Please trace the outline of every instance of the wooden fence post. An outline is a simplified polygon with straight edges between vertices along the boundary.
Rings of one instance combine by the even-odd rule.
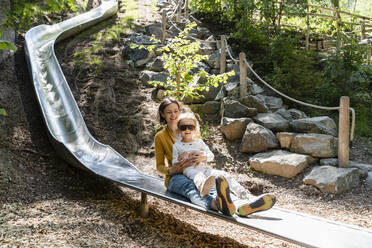
[[[367,41],[367,64],[371,64],[372,50],[372,44],[369,43],[371,43],[369,39]]]
[[[185,13],[185,18],[188,19],[189,15],[188,7],[189,3],[189,0],[186,0],[185,4],[184,15]]]
[[[349,97],[343,95],[340,99],[339,119],[338,150],[338,163],[339,167],[347,168],[349,165],[349,132],[350,118],[349,109],[350,101]]]
[[[178,0],[178,5],[177,10],[176,21],[179,23],[181,20],[182,8],[182,4],[180,0]]]
[[[363,21],[361,25],[361,40],[364,40],[365,38],[365,30],[366,32],[365,26],[365,22]]]
[[[137,209],[137,214],[142,217],[145,218],[147,218],[149,214],[149,207],[147,201],[147,194],[142,192],[141,193],[141,203],[139,207]]]
[[[309,43],[310,41],[309,42],[310,30],[310,19],[309,6],[307,6],[306,15],[306,23],[307,27],[306,34],[306,50],[308,51],[310,47]]]
[[[167,10],[163,9],[162,14],[162,32],[161,41],[163,45],[165,43],[166,35],[166,28],[167,22],[166,11]]]
[[[247,67],[245,63],[246,56],[244,52],[241,52],[239,55],[240,73],[240,99],[242,99],[246,96],[247,92]]]
[[[220,65],[220,74],[225,73],[226,69],[226,37],[225,35],[221,35],[221,48]]]

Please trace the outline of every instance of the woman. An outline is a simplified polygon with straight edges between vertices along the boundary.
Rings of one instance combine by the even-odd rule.
[[[193,181],[182,174],[184,169],[192,165],[207,161],[206,154],[196,154],[186,159],[172,165],[172,147],[176,140],[180,139],[180,133],[177,126],[180,113],[181,113],[181,105],[177,100],[170,98],[165,98],[159,106],[158,112],[161,123],[167,125],[155,135],[155,147],[156,165],[157,171],[165,176],[165,187],[171,192],[179,194],[187,198],[193,203],[204,208],[222,212],[223,214],[231,216],[238,210],[237,213],[245,213],[242,215],[247,215],[259,211],[271,208],[275,201],[275,196],[271,194],[264,195],[250,202],[246,201],[242,201],[232,195],[232,200],[227,180],[222,176],[216,177],[216,183],[217,195],[215,190],[211,190],[210,194],[204,197],[201,196]],[[237,210],[235,205],[237,205]]]

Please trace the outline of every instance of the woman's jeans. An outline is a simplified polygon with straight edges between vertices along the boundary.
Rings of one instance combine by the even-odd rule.
[[[196,187],[193,181],[182,174],[176,174],[171,176],[168,185],[168,191],[179,194],[185,197],[190,200],[193,204],[203,207],[206,209],[211,209],[210,205],[212,200],[215,196],[216,192],[215,188],[212,189],[209,195],[202,197],[201,198],[199,190]]]

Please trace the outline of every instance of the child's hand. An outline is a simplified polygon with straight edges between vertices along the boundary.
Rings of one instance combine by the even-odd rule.
[[[190,152],[190,154],[191,157],[196,157],[205,155],[207,154],[203,151],[194,151]]]
[[[187,152],[183,152],[183,153],[179,155],[178,160],[178,161],[182,161],[188,158],[189,157],[189,153]]]

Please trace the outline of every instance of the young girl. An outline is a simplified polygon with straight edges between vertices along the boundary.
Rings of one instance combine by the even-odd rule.
[[[181,132],[181,140],[177,140],[173,145],[172,164],[182,161],[190,156],[200,156],[204,155],[205,160],[199,163],[184,169],[183,174],[187,177],[193,180],[202,197],[209,194],[211,189],[215,186],[215,178],[219,176],[225,177],[229,184],[230,189],[234,194],[240,198],[246,199],[249,193],[234,179],[229,176],[227,172],[213,169],[205,163],[214,160],[214,156],[208,147],[200,138],[200,134],[198,122],[192,113],[185,113],[180,115],[178,122],[178,127]]]

